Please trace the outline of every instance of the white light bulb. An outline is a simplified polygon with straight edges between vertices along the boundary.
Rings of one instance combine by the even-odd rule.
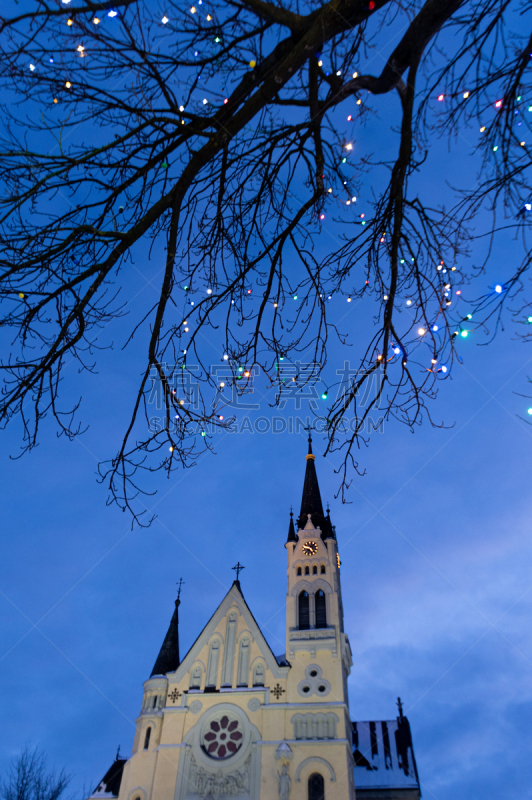
[[[223,357],[224,360],[228,360],[229,358],[228,354],[224,354]]]

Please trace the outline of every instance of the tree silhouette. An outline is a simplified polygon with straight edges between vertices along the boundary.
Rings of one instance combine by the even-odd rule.
[[[324,372],[332,339],[347,340],[351,323],[335,319],[329,297],[373,308],[374,322],[356,354],[356,368],[323,413],[330,449],[342,451],[341,486],[347,486],[374,410],[412,426],[432,417],[427,406],[456,359],[456,339],[469,323],[456,301],[456,288],[477,278],[484,265],[470,266],[471,242],[513,232],[522,236],[523,261],[508,269],[504,286],[480,294],[470,308],[476,326],[492,318],[497,329],[506,300],[522,291],[522,276],[529,266],[530,148],[527,111],[532,37],[524,30],[525,6],[505,0],[406,0],[341,0],[273,3],[262,0],[197,0],[195,5],[118,0],[113,4],[42,1],[3,21],[0,72],[5,90],[0,170],[6,189],[0,201],[2,254],[0,289],[3,302],[2,421],[22,420],[25,449],[35,447],[42,419],[51,414],[67,437],[79,435],[78,404],[61,404],[61,381],[71,384],[64,367],[73,359],[82,370],[95,370],[98,350],[109,345],[105,327],[128,312],[129,337],[144,354],[138,386],[116,455],[100,468],[112,500],[142,519],[133,499],[145,489],[140,473],[189,466],[209,443],[209,425],[225,426],[231,421],[223,412],[228,391],[245,392],[255,367],[283,394],[280,360],[313,363],[315,370],[294,378],[300,388]],[[457,187],[451,209],[438,202],[438,190],[422,184],[427,154],[441,136],[453,141],[463,129],[473,135],[478,178],[473,187]],[[358,156],[355,136],[364,142],[365,121],[386,102],[386,150],[394,155]],[[154,294],[131,310],[139,254],[146,252]],[[155,385],[163,404],[161,425],[150,427],[150,397]],[[360,186],[372,187],[365,214],[356,213]],[[225,395],[212,365],[213,359],[226,365]],[[528,303],[523,294],[513,311],[521,322]],[[324,246],[320,237],[329,225],[338,234]],[[196,395],[192,403],[189,377],[193,363]],[[374,389],[365,403],[359,401],[370,381]],[[344,422],[350,412],[356,421],[347,432]]]
[[[1,800],[58,800],[63,796],[70,782],[70,777],[63,770],[57,774],[52,770],[48,770],[46,759],[43,753],[36,748],[32,749],[26,746],[20,755],[12,761],[7,777],[0,785],[0,794]]]

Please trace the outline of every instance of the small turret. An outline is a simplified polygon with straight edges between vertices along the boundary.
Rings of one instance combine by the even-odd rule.
[[[297,540],[294,523],[293,518],[293,512],[291,509],[290,514],[290,518],[289,529],[288,533],[287,542],[293,542],[297,541]]]
[[[150,677],[157,675],[165,675],[170,672],[174,672],[180,664],[179,649],[179,623],[178,610],[180,603],[180,596],[182,581],[180,579],[178,594],[175,604],[175,609],[166,635],[155,663]]]

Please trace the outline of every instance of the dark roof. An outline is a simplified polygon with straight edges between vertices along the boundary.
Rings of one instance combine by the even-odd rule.
[[[355,787],[366,791],[384,789],[419,790],[419,780],[414,753],[410,727],[407,717],[402,714],[394,720],[380,721],[353,722],[353,753],[355,765]]]
[[[126,764],[127,759],[121,759],[117,758],[109,769],[100,783],[95,789],[94,794],[106,794],[118,797],[121,783],[124,765]]]
[[[176,670],[180,663],[179,654],[178,609],[180,603],[179,597],[175,603],[175,609],[165,638],[154,666],[150,677],[157,675],[165,675]]]
[[[315,457],[312,451],[312,445],[310,435],[309,438],[308,453],[306,457],[306,467],[302,498],[300,513],[298,519],[298,528],[303,529],[307,523],[309,513],[314,527],[320,527],[323,539],[330,538],[335,538],[329,514],[324,515],[323,506],[317,476],[315,464]]]

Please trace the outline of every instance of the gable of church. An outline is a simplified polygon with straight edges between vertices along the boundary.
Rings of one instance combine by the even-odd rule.
[[[212,691],[225,687],[245,687],[269,685],[271,681],[286,677],[289,666],[279,664],[251,612],[239,588],[235,582],[174,673],[168,676],[172,685],[177,685],[183,691]]]

